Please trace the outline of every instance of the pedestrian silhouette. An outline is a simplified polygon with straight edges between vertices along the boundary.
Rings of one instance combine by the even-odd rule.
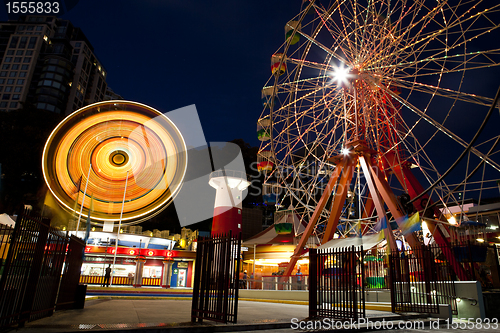
[[[103,286],[109,287],[110,282],[110,278],[112,269],[111,268],[109,264],[105,271],[104,282],[103,281]]]

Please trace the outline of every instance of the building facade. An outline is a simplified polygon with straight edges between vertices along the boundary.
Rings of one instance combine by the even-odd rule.
[[[0,22],[0,111],[9,111],[18,109],[24,106],[47,110],[60,114],[68,114],[88,104],[104,100],[107,88],[106,79],[106,71],[95,55],[92,46],[80,29],[72,25],[70,21],[57,18],[53,16],[25,16],[16,21]]]

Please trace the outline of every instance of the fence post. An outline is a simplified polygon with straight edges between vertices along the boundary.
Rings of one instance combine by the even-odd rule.
[[[317,258],[317,249],[310,249],[309,252],[309,318],[313,318],[317,317],[317,279],[318,275]]]
[[[25,296],[21,309],[21,313],[19,325],[20,327],[24,327],[25,322],[29,320],[35,297],[43,262],[50,224],[50,219],[44,217],[39,224],[37,243],[36,243],[32,265],[30,269]]]
[[[395,292],[396,294],[396,271],[396,265],[395,260],[396,262],[396,257],[394,256],[392,251],[387,251],[387,255],[389,270],[389,285],[391,297],[391,312],[395,313],[396,311],[396,306],[395,302],[396,298]]]

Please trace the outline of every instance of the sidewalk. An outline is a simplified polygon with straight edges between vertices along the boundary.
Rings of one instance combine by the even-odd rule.
[[[302,320],[308,316],[308,306],[304,305],[247,301],[239,301],[237,324],[222,324],[204,320],[203,325],[191,323],[191,300],[181,299],[150,299],[117,299],[109,298],[104,299],[87,300],[83,310],[70,310],[57,312],[52,316],[28,323],[18,332],[68,332],[91,331],[126,332],[221,332],[290,329],[292,319]],[[397,319],[403,317],[386,312],[367,310],[367,315],[375,320],[376,317],[381,318],[393,317]]]

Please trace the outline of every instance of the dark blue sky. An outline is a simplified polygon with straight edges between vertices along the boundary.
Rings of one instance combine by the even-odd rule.
[[[71,20],[75,26],[80,27],[93,45],[95,53],[108,72],[107,82],[114,91],[129,100],[141,102],[166,112],[192,104],[196,105],[207,142],[226,141],[241,138],[253,146],[259,145],[256,134],[256,122],[262,111],[261,89],[270,76],[270,57],[284,41],[284,25],[299,13],[302,0],[241,1],[218,0],[214,1],[192,0],[99,0],[80,0],[74,8],[62,17]],[[466,74],[465,91],[493,97],[499,83],[497,75],[484,75]],[[478,127],[462,120],[471,116],[471,107],[464,108],[463,117],[453,118],[456,132],[466,140],[470,140]],[[498,33],[488,35],[481,39],[489,42],[485,49],[496,49]],[[446,109],[440,110],[438,103],[433,103],[434,116],[439,119]],[[446,156],[446,166],[439,170],[444,171],[461,150],[461,146],[452,156]],[[443,152],[439,145],[433,145],[440,155],[447,155],[450,151]],[[8,16],[0,11],[0,20],[6,20]],[[477,123],[483,118],[472,117]],[[493,131],[498,132],[493,123]],[[494,67],[488,74],[494,73]]]
[[[207,141],[229,141],[240,137],[255,147],[259,144],[256,134],[256,122],[262,110],[260,90],[270,76],[270,57],[284,41],[284,25],[300,11],[301,0],[251,1],[233,1],[225,0],[211,1],[193,0],[171,1],[136,0],[112,1],[82,0],[64,18],[72,21],[74,25],[81,28],[92,44],[98,57],[107,70],[109,86],[126,99],[144,103],[165,112],[192,104],[196,105]]]

